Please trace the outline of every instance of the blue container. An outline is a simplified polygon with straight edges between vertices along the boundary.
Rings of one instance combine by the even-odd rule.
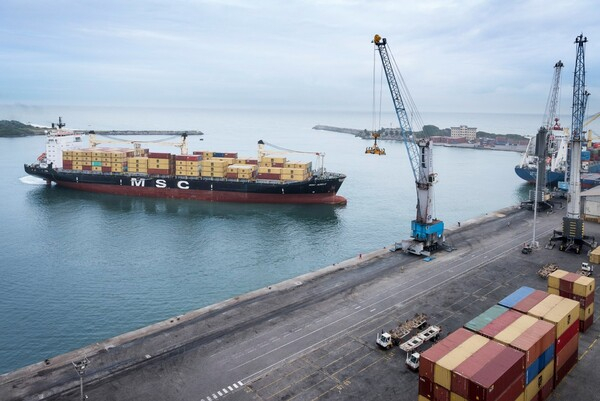
[[[590,151],[582,151],[581,154],[581,160],[584,161],[589,161],[590,159]]]
[[[526,368],[525,377],[525,385],[528,385],[538,374],[541,371],[540,366],[540,362],[543,358],[543,354],[542,354],[528,367]]]
[[[516,304],[522,300],[535,291],[533,288],[523,286],[525,287],[520,288],[500,301],[498,304],[505,307],[510,308],[514,307]]]
[[[553,343],[542,353],[541,358],[542,359],[538,358],[540,364],[539,371],[542,371],[548,364],[552,362],[554,358],[555,344]]]

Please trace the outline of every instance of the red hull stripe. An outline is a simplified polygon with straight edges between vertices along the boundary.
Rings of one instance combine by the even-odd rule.
[[[224,202],[257,203],[318,204],[327,204],[342,205],[348,203],[344,197],[330,193],[318,194],[266,194],[242,192],[216,191],[163,188],[111,185],[80,183],[61,181],[57,181],[57,185],[68,188],[90,192],[120,195],[146,197],[199,200],[201,201]]]

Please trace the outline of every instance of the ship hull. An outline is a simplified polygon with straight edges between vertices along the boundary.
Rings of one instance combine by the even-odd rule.
[[[345,179],[345,175],[330,173],[324,177],[315,176],[305,181],[286,182],[262,180],[233,180],[187,177],[136,175],[66,170],[34,165],[25,165],[25,170],[28,174],[42,178],[49,182],[54,182],[59,186],[72,189],[90,192],[141,197],[167,198],[217,202],[316,204],[346,204],[346,199],[336,194]]]
[[[528,182],[528,183],[535,184],[537,172],[537,170],[531,168],[516,166],[515,169],[515,173],[522,179]],[[551,171],[549,169],[547,172],[546,179],[547,185],[553,187],[558,185],[558,182],[565,181],[565,176],[564,172]],[[600,173],[600,163],[595,163],[588,166],[588,173]],[[590,184],[586,182],[586,186]]]

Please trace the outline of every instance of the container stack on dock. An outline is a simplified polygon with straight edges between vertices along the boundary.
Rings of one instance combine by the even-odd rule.
[[[585,332],[593,324],[594,306],[595,278],[584,276],[559,269],[548,276],[548,292],[566,298],[579,302],[579,332]]]
[[[595,286],[579,275],[569,276],[558,271],[549,282],[565,295],[572,294],[572,298],[524,287],[520,288],[421,354],[419,372],[419,401],[431,400],[458,401],[545,401],[570,370],[574,367],[578,359],[579,338],[580,318],[586,314],[580,311],[581,302],[590,302],[589,293],[593,294]],[[572,280],[572,284],[561,284],[561,280]]]

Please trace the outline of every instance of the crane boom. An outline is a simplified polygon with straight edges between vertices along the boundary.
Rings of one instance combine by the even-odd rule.
[[[373,41],[379,52],[399,123],[401,132],[407,151],[417,189],[417,214],[416,219],[412,221],[412,237],[416,240],[423,243],[424,247],[427,251],[437,249],[438,241],[443,235],[443,222],[433,218],[433,185],[436,180],[436,176],[433,172],[432,163],[432,145],[429,139],[415,139],[409,118],[394,71],[387,46],[387,40],[376,34]]]

